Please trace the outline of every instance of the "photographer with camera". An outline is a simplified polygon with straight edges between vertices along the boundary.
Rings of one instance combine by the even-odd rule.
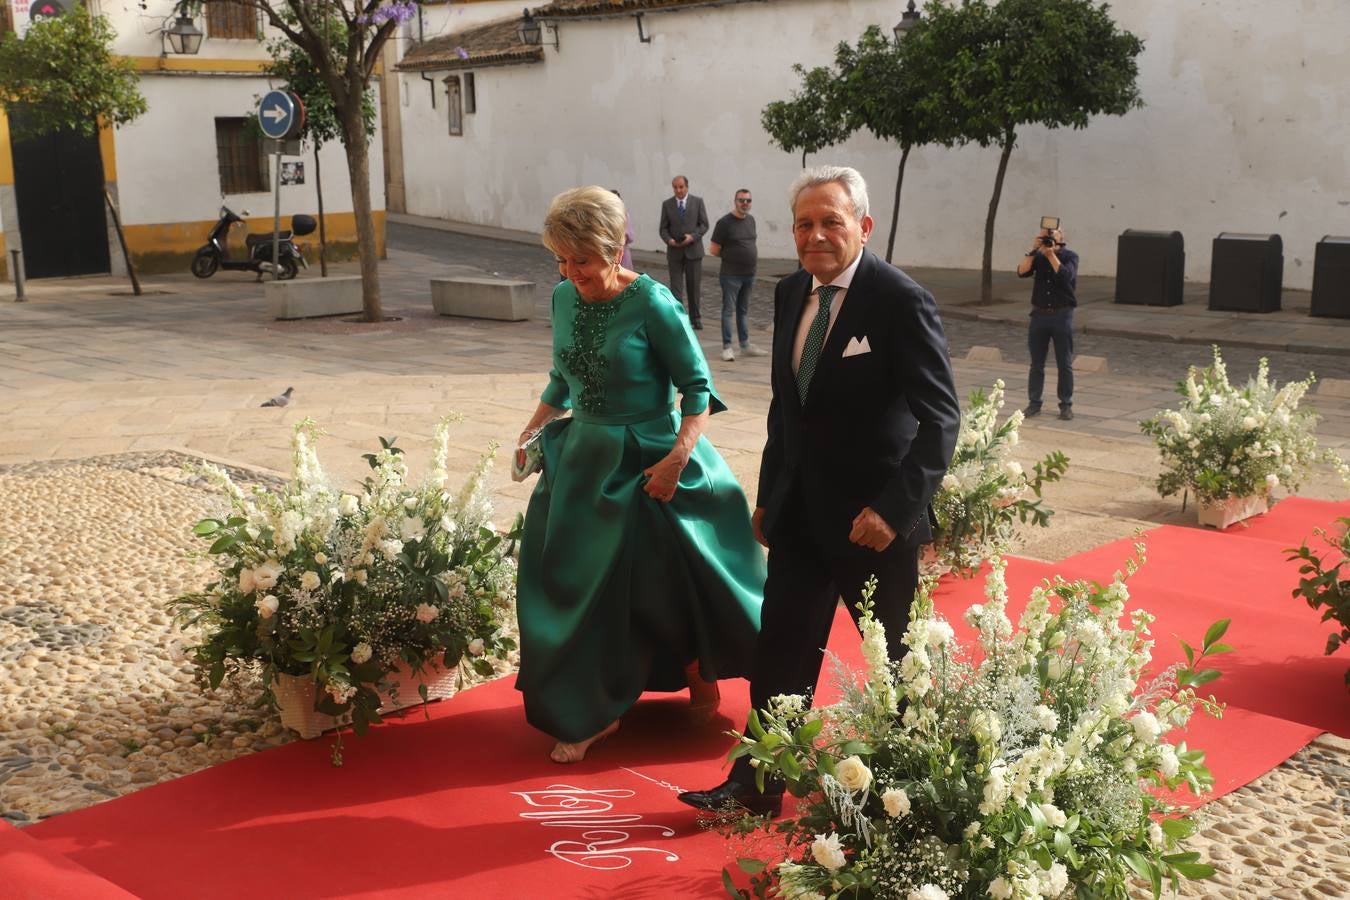
[[[1042,217],[1040,232],[1016,268],[1018,277],[1034,277],[1028,341],[1031,360],[1028,381],[1028,404],[1023,411],[1026,417],[1038,416],[1041,412],[1046,360],[1050,344],[1053,342],[1057,372],[1057,393],[1061,420],[1072,420],[1073,370],[1073,316],[1077,303],[1075,292],[1079,256],[1068,248],[1057,217]]]

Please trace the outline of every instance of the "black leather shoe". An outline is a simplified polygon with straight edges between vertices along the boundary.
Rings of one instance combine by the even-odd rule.
[[[1041,405],[1029,405],[1023,409],[1024,418],[1031,418],[1040,415],[1041,411]]]
[[[776,817],[781,815],[783,795],[781,791],[773,793],[760,793],[753,785],[745,786],[733,781],[729,780],[716,787],[705,791],[691,791],[680,793],[676,799],[700,811],[717,812],[735,811],[737,807],[757,815],[768,815]]]
[[[1065,407],[1060,410],[1058,418],[1065,421],[1073,421],[1074,415],[1071,408]]]

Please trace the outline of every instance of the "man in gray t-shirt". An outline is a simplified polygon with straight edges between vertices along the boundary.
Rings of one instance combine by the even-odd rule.
[[[750,343],[747,316],[757,266],[756,222],[749,212],[752,201],[749,189],[739,189],[735,194],[733,211],[718,220],[712,232],[709,253],[721,258],[720,283],[723,295],[722,318],[723,361],[735,361],[732,329],[733,311],[741,350],[746,356],[764,356],[766,352]]]

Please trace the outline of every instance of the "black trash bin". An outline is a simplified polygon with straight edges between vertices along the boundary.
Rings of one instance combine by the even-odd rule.
[[[1323,236],[1316,246],[1310,316],[1350,318],[1350,237]]]
[[[1115,303],[1163,306],[1181,305],[1184,279],[1184,239],[1180,231],[1148,231],[1127,229],[1118,238]]]
[[[1280,310],[1283,260],[1281,237],[1277,234],[1220,233],[1213,242],[1208,309],[1213,310],[1266,313]]]

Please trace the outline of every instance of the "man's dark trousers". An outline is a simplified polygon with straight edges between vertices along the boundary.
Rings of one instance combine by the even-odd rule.
[[[1028,382],[1028,395],[1029,407],[1041,408],[1045,377],[1045,366],[1050,346],[1053,342],[1057,371],[1057,395],[1060,409],[1068,409],[1072,406],[1073,386],[1073,307],[1066,306],[1060,309],[1042,312],[1038,307],[1031,312],[1028,340],[1031,361]]]
[[[813,532],[811,515],[802,502],[791,502],[780,518],[782,525],[771,539],[761,629],[751,675],[751,708],[765,709],[771,697],[782,694],[812,694],[822,671],[823,652],[841,597],[856,624],[864,585],[874,574],[879,582],[873,596],[874,616],[885,628],[890,658],[898,662],[906,653],[902,640],[908,626],[909,612],[918,583],[918,546],[897,538],[881,553],[841,539]],[[748,756],[735,761],[730,778],[745,786],[755,783]],[[794,598],[795,603],[769,602],[780,595]]]
[[[688,258],[681,252],[668,252],[668,264],[671,289],[676,298],[686,305],[689,318],[694,323],[701,323],[700,294],[703,258]]]

